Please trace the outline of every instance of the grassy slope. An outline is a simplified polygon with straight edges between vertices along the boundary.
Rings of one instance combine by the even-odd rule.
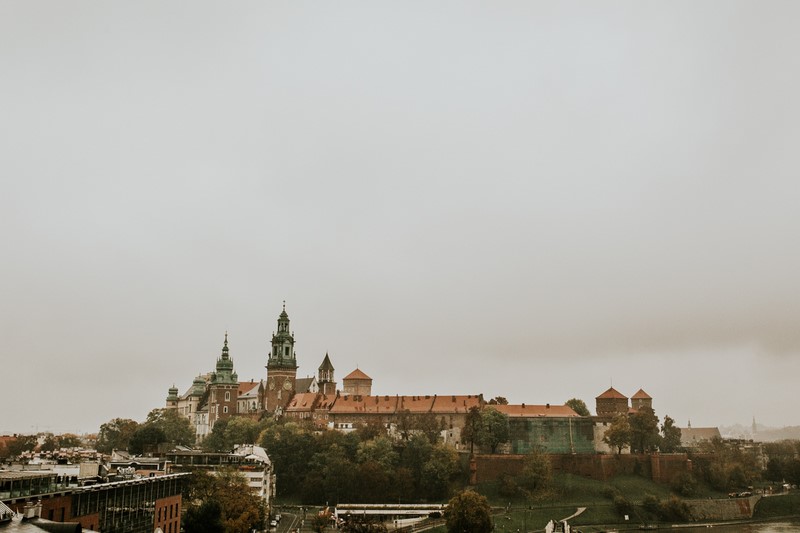
[[[781,495],[762,498],[756,505],[754,512],[754,518],[759,519],[767,519],[800,515],[800,493],[796,491],[785,495]]]

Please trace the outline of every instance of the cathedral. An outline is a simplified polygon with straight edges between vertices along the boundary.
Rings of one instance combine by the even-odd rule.
[[[217,421],[236,416],[257,420],[267,417],[282,417],[307,421],[320,428],[352,431],[365,424],[384,427],[388,434],[397,436],[413,423],[437,430],[444,443],[459,449],[466,449],[460,435],[471,409],[482,409],[488,405],[481,394],[453,395],[373,395],[371,377],[358,367],[342,379],[341,389],[337,386],[334,367],[327,352],[314,377],[299,378],[294,336],[284,302],[267,358],[265,379],[239,381],[229,347],[227,332],[214,371],[195,377],[190,387],[181,396],[176,386],[169,389],[166,406],[188,418],[195,429],[198,443],[208,436]],[[650,396],[640,389],[633,397],[631,406],[625,396],[612,388],[597,398],[597,417],[580,416],[567,405],[507,405],[494,403],[491,407],[508,416],[512,435],[508,448],[514,453],[526,453],[533,445],[555,453],[593,453],[603,447],[602,436],[612,415],[652,405]]]
[[[195,428],[198,442],[202,440],[210,433],[216,421],[234,416],[245,416],[257,419],[267,415],[282,416],[293,398],[299,394],[321,394],[333,397],[336,393],[336,383],[334,377],[334,368],[327,352],[319,368],[318,377],[298,379],[294,334],[290,329],[290,321],[284,305],[277,321],[277,331],[273,333],[266,368],[266,379],[239,382],[230,353],[226,331],[220,356],[213,371],[195,377],[190,387],[181,395],[175,386],[169,389],[165,408],[175,409],[182,415],[188,418]]]

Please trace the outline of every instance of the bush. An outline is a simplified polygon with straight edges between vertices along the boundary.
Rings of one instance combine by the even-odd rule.
[[[616,495],[613,500],[613,502],[616,512],[621,516],[627,515],[631,515],[633,511],[633,504],[622,495]]]
[[[659,498],[653,495],[648,493],[644,497],[642,501],[642,507],[649,513],[654,516],[660,516],[660,502]]]
[[[682,500],[675,496],[673,496],[668,500],[664,502],[659,506],[661,511],[660,516],[664,521],[688,521],[691,517],[689,506]]]
[[[675,476],[672,481],[672,489],[679,494],[685,497],[689,497],[694,496],[697,490],[698,483],[695,477],[689,472],[682,472]]]
[[[502,474],[499,478],[498,488],[498,492],[500,495],[509,498],[517,497],[520,491],[518,486],[516,482],[513,477],[507,474]]]
[[[605,485],[601,490],[601,495],[605,498],[612,500],[619,494],[617,490],[613,487],[608,485]]]

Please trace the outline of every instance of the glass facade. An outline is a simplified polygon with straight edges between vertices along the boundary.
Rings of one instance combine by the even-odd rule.
[[[72,508],[73,516],[78,517],[95,514],[99,515],[98,529],[106,533],[151,533],[155,522],[156,501],[162,499],[180,495],[186,475],[178,474],[104,484],[83,488],[73,493]]]

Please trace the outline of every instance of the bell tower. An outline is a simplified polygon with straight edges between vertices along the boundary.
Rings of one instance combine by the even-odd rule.
[[[267,379],[266,410],[272,413],[281,414],[296,390],[295,386],[297,366],[294,348],[295,341],[294,336],[290,331],[290,322],[285,309],[285,300],[277,322],[277,332],[273,333],[271,345],[271,350],[266,367],[267,371]]]

